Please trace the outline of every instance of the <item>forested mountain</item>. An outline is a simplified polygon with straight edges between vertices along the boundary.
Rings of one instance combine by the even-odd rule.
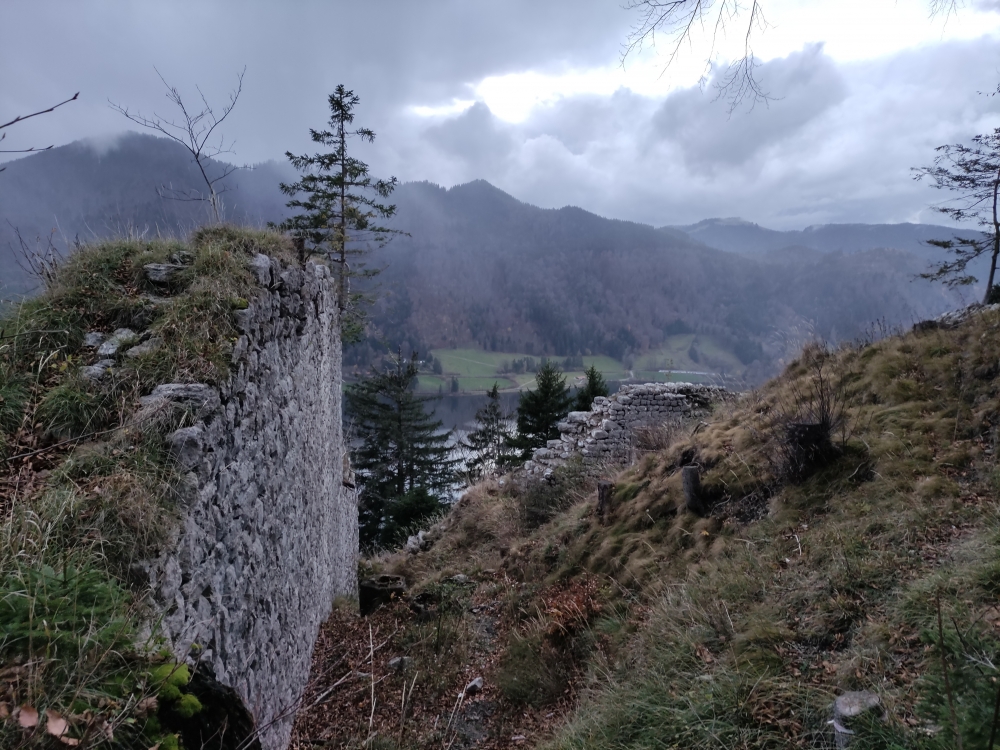
[[[542,209],[523,203],[481,180],[447,189],[428,183],[404,183],[392,197],[398,208],[395,226],[408,232],[372,254],[372,264],[383,267],[370,339],[347,353],[348,361],[362,366],[388,347],[403,345],[421,349],[475,345],[488,349],[544,355],[606,354],[621,360],[655,348],[672,334],[695,332],[712,336],[760,377],[806,338],[851,339],[876,320],[905,325],[956,306],[958,299],[938,286],[911,279],[928,265],[924,238],[952,235],[949,229],[919,225],[831,225],[794,232],[776,232],[744,222],[711,220],[683,228],[661,228],[599,217],[578,208]],[[152,233],[182,234],[208,218],[207,204],[166,200],[157,196],[156,185],[197,189],[199,180],[189,155],[175,143],[148,135],[126,134],[108,145],[80,142],[11,162],[0,176],[0,272],[7,291],[25,288],[25,275],[15,262],[11,224],[29,239],[55,229],[59,242],[110,235],[131,227]],[[293,176],[287,165],[272,162],[233,174],[225,201],[228,220],[259,225],[286,215],[278,182]]]
[[[405,184],[396,194],[398,225],[410,231],[381,250],[383,295],[376,316],[391,343],[406,338],[415,346],[445,347],[475,343],[487,349],[557,355],[600,353],[618,358],[657,347],[668,335],[692,330],[721,338],[744,363],[780,358],[806,338],[851,339],[876,320],[904,325],[953,307],[957,300],[941,288],[912,278],[926,267],[926,261],[907,251],[892,249],[865,249],[851,253],[784,250],[761,253],[755,258],[711,248],[683,232],[602,218],[577,208],[542,209],[525,204],[482,181],[446,189],[427,183]]]

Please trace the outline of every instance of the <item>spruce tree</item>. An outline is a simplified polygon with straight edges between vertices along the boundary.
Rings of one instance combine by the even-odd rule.
[[[426,412],[425,405],[432,397],[419,396],[413,393],[418,371],[415,354],[409,362],[398,359],[394,366],[381,371],[373,370],[369,377],[350,387],[346,394],[349,415],[353,421],[354,437],[359,444],[352,453],[360,487],[359,500],[359,523],[362,547],[390,546],[399,542],[407,529],[440,509],[456,480],[456,460],[450,457],[449,441],[451,433],[442,431],[442,424]]]
[[[586,371],[586,383],[583,388],[578,391],[576,399],[575,410],[580,411],[590,411],[592,407],[593,399],[599,396],[607,397],[609,392],[606,382],[601,374],[593,364]]]
[[[510,445],[513,438],[513,433],[509,426],[510,415],[504,413],[499,396],[498,385],[495,383],[487,395],[487,403],[475,415],[476,427],[466,438],[465,446],[473,455],[466,463],[467,470],[471,478],[475,479],[494,473],[503,473],[517,462],[517,454]]]
[[[303,210],[281,223],[278,228],[291,234],[296,241],[302,262],[311,254],[321,255],[335,265],[339,283],[339,300],[342,313],[342,338],[346,343],[360,340],[365,316],[358,305],[367,300],[364,294],[350,291],[351,277],[367,278],[376,275],[378,270],[366,270],[362,261],[351,264],[354,257],[364,254],[371,244],[381,246],[399,231],[379,224],[395,215],[395,206],[380,201],[389,197],[397,184],[395,176],[385,180],[371,176],[367,164],[348,153],[348,143],[353,138],[372,143],[376,134],[368,128],[349,128],[355,118],[354,109],[360,100],[352,91],[339,84],[328,98],[331,115],[329,122],[330,130],[310,130],[311,141],[334,149],[330,152],[301,155],[285,152],[292,165],[303,174],[297,182],[290,184],[280,183],[280,190],[293,198],[285,205]]]
[[[558,438],[556,423],[565,417],[573,403],[573,398],[561,372],[551,361],[545,359],[536,374],[537,389],[533,391],[522,392],[517,411],[517,435],[511,444],[520,450],[522,459],[529,459],[535,448],[544,447],[547,440]]]

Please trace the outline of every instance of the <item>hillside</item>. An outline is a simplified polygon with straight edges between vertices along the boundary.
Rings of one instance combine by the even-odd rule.
[[[428,183],[404,185],[396,194],[398,221],[412,236],[395,238],[378,256],[386,269],[379,280],[385,293],[375,316],[382,335],[424,349],[475,345],[484,350],[549,355],[605,354],[617,359],[658,350],[672,334],[695,332],[714,336],[746,366],[760,361],[765,372],[811,337],[839,340],[857,337],[876,319],[893,327],[936,314],[956,305],[956,298],[939,287],[912,279],[927,263],[906,250],[872,248],[855,252],[799,253],[755,259],[710,248],[677,231],[666,232],[643,225],[601,218],[577,208],[541,209],[520,202],[481,180],[446,190]],[[378,353],[379,343],[372,341],[368,354]]]
[[[669,425],[644,440],[632,466],[603,472],[615,487],[604,522],[595,512],[595,478],[570,467],[535,485],[509,477],[475,486],[426,537],[426,549],[379,555],[362,563],[365,575],[400,575],[409,589],[366,618],[341,610],[329,621],[314,660],[314,682],[297,724],[295,747],[347,747],[374,734],[379,747],[718,748],[834,747],[831,703],[852,690],[879,705],[863,722],[843,720],[857,733],[851,748],[985,749],[1000,729],[996,716],[1000,655],[1000,509],[997,502],[996,432],[1000,417],[1000,310],[982,309],[944,325],[925,325],[907,334],[828,350],[811,346],[777,378],[693,425]],[[829,419],[831,444],[808,461],[790,445],[791,425],[820,422]],[[686,509],[681,466],[698,466],[706,511],[700,516]]]

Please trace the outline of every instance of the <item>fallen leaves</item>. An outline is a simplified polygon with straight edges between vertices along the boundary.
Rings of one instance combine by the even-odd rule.
[[[17,718],[19,726],[24,729],[31,729],[37,726],[39,719],[39,713],[33,706],[21,705],[17,712]]]

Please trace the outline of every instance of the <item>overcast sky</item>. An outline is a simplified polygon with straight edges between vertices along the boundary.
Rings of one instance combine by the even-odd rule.
[[[243,65],[247,68],[242,97],[223,129],[241,163],[283,158],[284,151],[309,151],[308,128],[326,124],[326,96],[341,82],[361,96],[357,123],[377,131],[377,142],[358,151],[380,175],[452,185],[482,177],[526,202],[548,207],[577,205],[602,215],[659,225],[692,223],[705,218],[737,216],[779,229],[829,222],[942,221],[926,207],[942,196],[911,179],[909,168],[930,163],[937,145],[965,140],[1000,125],[1000,97],[983,96],[1000,84],[1000,0],[968,0],[956,17],[929,19],[927,0],[762,0],[769,27],[754,36],[762,83],[773,101],[730,114],[711,86],[698,87],[709,50],[703,36],[663,73],[668,48],[663,45],[621,65],[621,46],[638,17],[618,0],[272,0],[135,2],[131,0],[0,0],[0,122],[28,113],[80,91],[80,101],[7,130],[6,149],[92,139],[96,147],[110,147],[116,134],[135,127],[108,107],[109,99],[148,114],[173,115],[153,66],[193,104],[199,84],[211,103],[224,103]],[[746,29],[737,23],[715,49],[720,62],[729,57]]]

